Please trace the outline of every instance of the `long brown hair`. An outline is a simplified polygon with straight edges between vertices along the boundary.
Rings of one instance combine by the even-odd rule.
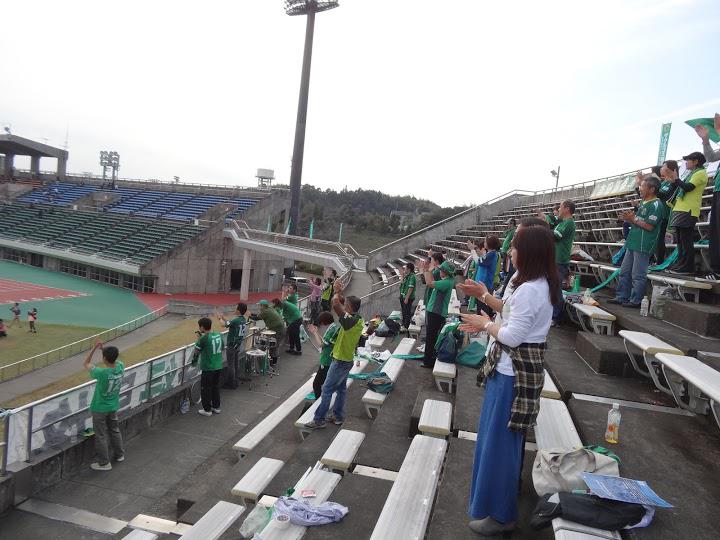
[[[511,241],[517,252],[517,275],[513,281],[513,285],[516,289],[524,283],[545,277],[549,285],[550,301],[554,303],[559,295],[560,289],[559,276],[555,261],[555,243],[553,234],[548,227],[540,225],[533,225],[520,227]]]

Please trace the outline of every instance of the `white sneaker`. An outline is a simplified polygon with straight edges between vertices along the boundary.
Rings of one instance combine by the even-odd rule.
[[[221,408],[211,408],[211,412],[215,414],[220,414],[221,412]]]
[[[207,417],[212,416],[212,411],[206,411],[202,408],[198,410],[198,414]]]
[[[108,462],[107,464],[103,465],[99,464],[99,462],[95,462],[90,465],[90,469],[97,471],[108,471],[112,470],[112,465]]]
[[[121,456],[115,459],[116,462],[123,462],[125,459],[124,455],[122,456]]]

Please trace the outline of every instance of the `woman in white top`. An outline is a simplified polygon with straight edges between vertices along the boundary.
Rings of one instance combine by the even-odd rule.
[[[491,337],[482,371],[486,389],[479,422],[469,506],[470,528],[482,536],[493,536],[514,529],[517,516],[517,494],[526,432],[535,422],[539,408],[539,400],[544,380],[543,362],[547,335],[551,326],[553,308],[552,299],[556,297],[560,286],[555,264],[555,243],[552,233],[545,224],[525,224],[519,227],[513,239],[511,253],[513,267],[517,269],[506,290],[502,300],[493,297],[482,283],[467,282],[461,286],[466,293],[479,299],[497,312],[494,321],[485,315],[462,315],[463,324],[460,328],[468,332],[486,331]]]

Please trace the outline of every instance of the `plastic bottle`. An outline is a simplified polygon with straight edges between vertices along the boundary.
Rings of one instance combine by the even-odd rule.
[[[589,288],[586,288],[586,289],[583,296],[583,304],[587,305],[591,305],[592,303],[592,298],[591,293]]]
[[[649,312],[649,301],[648,297],[644,297],[642,301],[641,302],[640,311],[640,315],[644,317],[647,317]]]
[[[605,439],[608,443],[615,444],[619,443],[619,428],[621,420],[621,414],[618,403],[614,403],[608,414],[607,426],[606,428]]]

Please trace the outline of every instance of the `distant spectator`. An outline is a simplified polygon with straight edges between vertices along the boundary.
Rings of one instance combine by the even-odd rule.
[[[432,275],[434,281],[440,279],[440,267],[445,260],[444,256],[442,253],[434,251],[431,248],[428,252],[428,264],[432,266]],[[426,285],[424,296],[424,305],[427,309],[432,292],[432,289]]]
[[[322,387],[326,379],[328,371],[332,362],[332,351],[341,327],[339,323],[335,323],[331,312],[325,311],[318,314],[318,326],[312,325],[308,326],[308,331],[311,338],[320,350],[319,363],[319,367],[313,381],[313,388],[315,400],[319,399],[322,394]]]
[[[28,315],[27,318],[29,326],[29,333],[37,333],[36,323],[38,316],[38,312],[36,308],[34,308],[28,311]]]
[[[104,346],[99,340],[85,359],[84,367],[96,381],[90,409],[92,415],[97,461],[91,464],[91,469],[99,471],[108,471],[112,469],[109,453],[109,446],[112,447],[115,461],[120,462],[124,461],[125,455],[117,412],[119,408],[119,395],[122,385],[124,369],[123,363],[118,358],[119,352],[116,346]],[[102,349],[102,363],[96,366],[92,366],[92,357],[98,349]]]
[[[709,231],[710,240],[709,245],[709,253],[711,272],[698,279],[702,281],[715,282],[720,282],[720,168],[719,166],[714,178],[714,185],[710,216]],[[708,129],[703,126],[696,126],[696,131],[702,140],[704,156],[708,162],[712,162],[720,160],[720,149],[713,150],[709,141],[709,134]],[[720,114],[716,113],[714,116],[714,127],[716,132],[720,133]]]
[[[656,264],[660,264],[665,261],[667,251],[665,239],[671,210],[670,203],[674,198],[678,187],[676,182],[678,170],[678,163],[674,160],[666,160],[660,168],[660,177],[661,181],[659,190],[656,197],[662,202],[663,216],[659,226],[658,236],[655,253]]]
[[[500,256],[498,252],[500,245],[499,237],[492,235],[486,237],[483,251],[477,262],[477,272],[473,280],[484,283],[491,294],[499,283],[496,283],[500,261]],[[478,314],[483,311],[492,317],[494,313],[488,306],[481,301],[475,299]]]
[[[706,160],[704,155],[700,152],[693,152],[683,157],[688,172],[686,176],[678,182],[679,188],[675,199],[672,213],[670,217],[670,226],[674,228],[677,236],[678,257],[676,262],[668,272],[680,275],[692,275],[695,271],[695,261],[694,238],[695,227],[699,217],[703,193],[708,181],[708,177],[704,167]]]
[[[290,303],[296,306],[298,305],[297,283],[291,282],[286,286],[284,292],[283,290],[284,299]]]
[[[329,276],[325,278],[325,286],[322,293],[321,300],[321,311],[330,311],[331,305],[330,307],[331,298],[333,294],[333,286],[335,277]],[[334,276],[336,276],[336,272],[333,270]]]
[[[400,302],[402,318],[402,324],[405,329],[409,328],[413,311],[413,304],[415,299],[416,283],[415,268],[413,263],[407,263],[402,268],[402,279],[400,287]]]
[[[219,386],[223,360],[222,355],[223,346],[221,333],[211,331],[213,321],[206,317],[198,319],[199,337],[195,344],[192,360],[193,365],[199,364],[201,372],[201,398],[202,408],[198,410],[198,414],[208,417],[221,412],[220,395]]]
[[[288,349],[285,352],[289,354],[300,355],[301,351],[300,328],[304,319],[298,307],[287,300],[273,299],[272,302],[276,309],[280,309],[287,326]]]
[[[6,327],[3,320],[1,318],[0,321],[0,338],[7,337],[7,334]]]
[[[608,301],[614,304],[621,304],[626,307],[639,308],[645,293],[648,268],[651,255],[657,246],[657,236],[660,230],[660,223],[664,216],[663,203],[656,197],[660,187],[660,180],[653,175],[642,180],[639,189],[642,200],[638,207],[637,212],[630,210],[621,213],[620,218],[631,226],[625,245],[626,251],[624,255],[615,298]]]
[[[430,264],[422,263],[421,270],[424,276],[427,288],[431,290],[430,298],[426,307],[426,334],[423,367],[428,368],[433,368],[435,363],[435,343],[448,315],[448,308],[454,286],[454,268],[447,260],[438,265],[437,259],[433,258]],[[435,270],[437,270],[439,279],[435,279]]]
[[[8,326],[9,327],[13,327],[17,321],[18,326],[22,327],[21,318],[20,320],[21,310],[19,302],[15,302],[13,306],[9,307],[12,314],[12,320]]]
[[[264,323],[267,329],[275,332],[278,346],[279,349],[283,344],[285,336],[285,325],[281,316],[272,308],[267,300],[264,299],[259,301],[260,311],[258,314],[254,314],[249,317],[253,320],[262,320]]]
[[[575,202],[566,199],[559,207],[558,216],[559,220],[553,231],[555,242],[555,250],[556,264],[558,271],[561,287],[567,287],[567,283],[569,276],[569,265],[572,248],[575,238],[575,233],[576,229],[573,217],[575,210]],[[558,296],[557,296],[553,314],[553,322],[557,323],[562,314],[564,306],[564,298],[561,290]]]
[[[507,223],[508,227],[504,237],[500,252],[504,260],[503,269],[504,273],[512,273],[512,263],[511,259],[508,255],[512,240],[516,231],[517,223],[515,218],[510,218]]]
[[[248,322],[245,316],[248,306],[244,303],[239,303],[235,309],[234,316],[231,320],[227,320],[222,314],[217,318],[221,321],[224,327],[228,328],[226,351],[227,363],[227,370],[226,385],[233,389],[238,387],[240,380],[250,380],[242,371],[240,355],[244,350],[244,340]]]
[[[318,318],[320,311],[321,298],[323,290],[322,285],[322,280],[318,277],[314,277],[310,283],[311,288],[310,297],[310,318],[313,324],[318,325]]]

